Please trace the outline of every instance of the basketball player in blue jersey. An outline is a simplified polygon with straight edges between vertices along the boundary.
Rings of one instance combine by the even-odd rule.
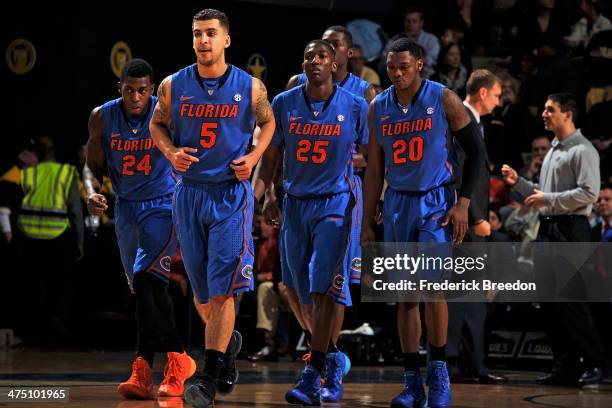
[[[334,25],[324,31],[322,38],[334,47],[336,58],[337,69],[333,74],[334,83],[353,94],[364,98],[369,103],[376,95],[376,90],[372,85],[349,72],[348,67],[348,62],[352,55],[353,44],[352,35],[344,26]],[[363,214],[363,199],[361,178],[355,172],[353,180],[353,188],[356,199],[351,227],[351,238],[348,254],[350,264],[349,277],[351,283],[359,284],[361,275],[361,246],[360,242],[361,226],[361,221]],[[303,330],[310,336],[310,320],[312,313],[309,306],[300,308],[294,289],[289,288],[289,302],[294,313]],[[356,172],[365,168],[366,164],[364,154],[367,150],[367,140],[363,140],[362,144],[353,149],[353,165]],[[344,308],[338,308],[332,338],[333,347],[335,348],[344,319]],[[304,84],[308,81],[305,72],[292,77],[287,84],[287,89]],[[347,355],[345,368],[350,368],[350,361]],[[327,395],[327,386],[322,390],[322,394]]]
[[[186,270],[195,294],[196,306],[205,323],[205,365],[202,373],[196,376],[196,381],[185,389],[185,401],[197,407],[212,407],[217,390],[223,393],[231,392],[238,376],[235,366],[235,358],[240,350],[242,338],[234,329],[235,312],[234,297],[238,294],[253,289],[253,247],[251,227],[254,208],[253,193],[249,180],[252,171],[270,142],[274,131],[275,123],[264,83],[225,61],[225,49],[230,46],[229,23],[225,13],[212,9],[206,9],[196,13],[192,21],[193,45],[197,62],[166,78],[157,90],[159,98],[150,126],[152,135],[157,145],[178,173],[182,173],[182,180],[177,185],[173,213]],[[259,142],[249,154],[250,143],[256,124]]]
[[[347,252],[355,198],[352,189],[353,172],[352,159],[352,146],[367,138],[367,104],[363,98],[354,95],[333,83],[332,75],[336,68],[333,46],[322,40],[314,40],[306,45],[303,66],[308,79],[306,83],[278,95],[272,103],[277,125],[275,135],[254,178],[256,198],[260,199],[271,182],[275,166],[284,148],[283,175],[286,194],[283,205],[283,220],[280,239],[283,281],[286,286],[294,289],[301,304],[312,304],[312,324],[311,357],[296,386],[286,393],[286,400],[291,404],[320,405],[320,401],[339,400],[343,395],[342,381],[345,359],[337,350],[329,353],[336,309],[352,304],[348,287],[348,263]],[[328,388],[326,395],[319,389],[322,375]]]
[[[368,163],[364,185],[364,211],[362,242],[374,242],[375,217],[385,175],[389,187],[385,195],[383,213],[385,242],[461,242],[467,229],[469,198],[478,179],[479,168],[484,160],[484,152],[479,139],[479,129],[470,118],[460,98],[442,85],[428,80],[422,80],[420,74],[424,64],[419,45],[407,39],[399,39],[392,44],[387,59],[387,73],[393,85],[374,99],[369,108],[370,143],[368,149]],[[421,327],[418,301],[398,304],[398,326],[405,367],[405,389],[391,401],[391,407],[423,407],[427,403],[432,407],[449,407],[451,403],[450,383],[445,361],[445,349],[447,334],[448,310],[441,294],[436,293],[439,300],[425,304],[425,315],[430,351],[427,373],[428,399],[426,397],[418,366],[418,355]],[[467,156],[463,166],[464,182],[458,201],[454,189],[449,147],[449,131],[453,132]]]
[[[102,184],[103,172],[107,169],[116,196],[115,227],[121,258],[130,288],[136,296],[136,313],[138,344],[137,357],[133,364],[131,377],[117,388],[119,393],[126,398],[153,399],[152,368],[156,342],[160,340],[167,352],[168,362],[164,379],[158,390],[158,396],[182,396],[184,381],[196,371],[195,361],[185,353],[175,325],[172,301],[167,291],[170,271],[170,258],[177,246],[172,220],[172,200],[175,184],[171,166],[154,144],[149,131],[149,125],[156,99],[152,94],[154,88],[152,67],[143,59],[135,59],[128,62],[122,70],[119,85],[120,97],[94,109],[89,118],[89,138],[87,146],[87,165],[97,180]],[[108,207],[104,196],[88,190],[88,210],[93,215],[101,215]]]

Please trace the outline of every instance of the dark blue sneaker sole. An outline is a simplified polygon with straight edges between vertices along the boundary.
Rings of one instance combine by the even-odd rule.
[[[404,405],[406,404],[395,403],[391,403],[390,408],[426,408],[428,407],[426,398],[425,397],[424,399],[417,401],[413,404],[410,406]]]
[[[330,403],[334,403],[338,402],[343,398],[343,394],[337,397],[327,397],[321,396],[321,401],[323,402]]]
[[[296,405],[311,406],[321,406],[320,400],[316,399],[317,400],[312,400],[306,396],[300,396],[292,393],[292,389],[285,394],[285,399],[288,403]]]

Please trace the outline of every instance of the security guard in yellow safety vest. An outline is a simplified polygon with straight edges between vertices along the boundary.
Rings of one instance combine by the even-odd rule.
[[[84,233],[83,212],[78,185],[79,176],[74,165],[58,163],[55,159],[55,147],[52,139],[45,136],[38,139],[37,150],[39,160],[37,164],[23,168],[20,173],[20,182],[24,195],[17,223],[21,237],[20,253],[33,293],[34,304],[30,305],[30,323],[35,325],[44,332],[44,337],[55,336],[59,339],[63,339],[67,333],[65,325],[72,296],[74,262],[83,257],[83,239]],[[28,333],[36,336],[41,333]]]
[[[82,249],[83,233],[83,216],[78,187],[78,174],[74,165],[57,163],[54,157],[54,145],[52,139],[48,137],[42,137],[39,142],[41,151],[42,159],[37,165],[23,168],[20,175],[20,181],[24,194],[18,222],[19,229],[27,238],[41,240],[51,240],[56,239],[66,232],[67,228],[74,228],[74,233],[80,251]]]

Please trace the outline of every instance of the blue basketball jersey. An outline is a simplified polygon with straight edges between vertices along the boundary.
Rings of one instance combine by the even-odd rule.
[[[305,84],[281,93],[274,98],[272,105],[276,121],[276,128],[271,144],[284,146],[284,188],[288,194],[301,197],[349,192],[352,188],[352,143],[361,143],[363,138],[367,138],[367,104],[363,98],[354,95],[335,85],[333,95],[326,101],[311,101],[306,94]]]
[[[390,87],[374,99],[374,127],[377,139],[383,150],[387,172],[387,180],[390,187],[398,191],[417,192],[429,191],[441,185],[452,181],[452,169],[450,163],[448,123],[445,114],[442,101],[444,86],[433,81],[423,80],[422,86],[412,102],[407,106],[402,106],[396,96],[394,86]]]
[[[157,99],[152,95],[147,113],[139,121],[124,112],[122,98],[109,101],[102,106],[104,122],[103,143],[109,174],[115,194],[120,198],[130,200],[148,200],[174,192],[175,181],[170,163],[155,145],[149,130],[149,124]]]
[[[362,79],[351,73],[348,73],[347,77],[343,81],[338,81],[334,80],[334,84],[335,84],[344,89],[355,95],[365,98],[366,92],[371,85],[370,83]],[[307,82],[307,78],[306,74],[302,72],[302,73],[298,75],[297,86],[305,84]]]
[[[198,163],[193,163],[184,175],[184,179],[202,183],[218,183],[226,181],[236,180],[235,173],[230,167],[232,160],[247,154],[255,124],[251,103],[252,77],[242,70],[229,64],[226,73],[217,80],[215,87],[210,87],[205,79],[200,77],[197,70],[197,64],[193,64],[172,75],[171,90],[171,109],[174,126],[173,141],[177,147],[189,147],[196,148],[198,152],[190,154],[200,159]]]

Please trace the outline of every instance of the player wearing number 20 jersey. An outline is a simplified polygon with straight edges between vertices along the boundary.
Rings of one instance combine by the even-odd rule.
[[[418,241],[435,242],[448,242],[450,238],[450,230],[439,225],[445,213],[455,203],[454,190],[451,185],[453,178],[452,168],[449,162],[449,137],[447,133],[448,125],[442,102],[444,85],[424,79],[410,106],[402,106],[397,99],[394,85],[376,97],[373,106],[373,127],[379,144],[383,150],[387,172],[388,189],[385,196],[385,241],[402,242]],[[407,205],[414,200],[420,201],[418,205]],[[414,224],[413,229],[405,224]]]

